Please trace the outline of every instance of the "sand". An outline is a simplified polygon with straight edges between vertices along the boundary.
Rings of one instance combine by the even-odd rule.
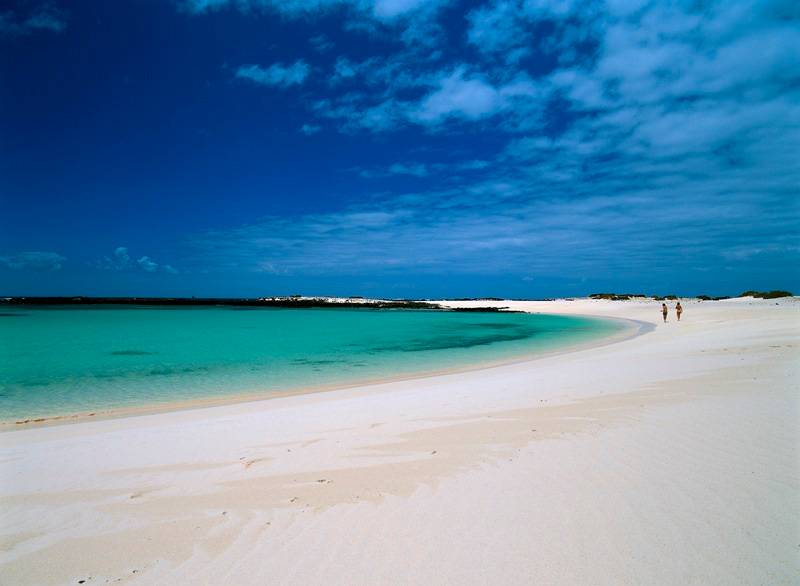
[[[0,583],[10,584],[314,584],[800,584],[800,298],[769,301],[746,298],[718,302],[684,301],[684,322],[661,324],[660,303],[595,301],[497,302],[501,305],[529,311],[607,316],[648,324],[641,335],[613,343],[501,366],[321,393],[131,417],[0,432]]]

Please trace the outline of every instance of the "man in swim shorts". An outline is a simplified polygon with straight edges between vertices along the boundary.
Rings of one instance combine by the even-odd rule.
[[[668,312],[668,308],[666,304],[667,303],[662,303],[662,312],[664,323],[666,323],[667,319]]]

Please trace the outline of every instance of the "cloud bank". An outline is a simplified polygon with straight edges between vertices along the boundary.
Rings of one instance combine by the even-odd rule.
[[[461,160],[398,162],[383,169],[361,169],[360,176],[369,179],[405,176],[420,178],[452,172],[420,193],[384,192],[363,203],[325,215],[304,215],[293,219],[269,218],[249,226],[204,234],[194,244],[212,249],[217,262],[279,267],[288,271],[369,270],[391,267],[439,268],[447,266],[475,272],[499,270],[555,271],[566,259],[585,272],[650,270],[667,260],[693,271],[757,259],[784,262],[797,259],[800,131],[800,10],[790,2],[633,3],[496,0],[479,5],[464,16],[463,48],[453,63],[442,45],[432,57],[402,45],[387,55],[360,60],[340,54],[331,65],[329,83],[310,109],[313,118],[334,123],[341,132],[382,134],[412,130],[490,137],[499,146],[491,156],[478,159],[467,151]],[[281,12],[305,11],[309,17],[339,5],[364,13],[368,3],[292,2],[283,7],[261,3]],[[375,19],[411,15],[425,2],[369,3]],[[479,181],[465,173],[470,161],[481,160]],[[400,40],[405,31],[389,32],[387,37]],[[316,130],[320,124],[309,121],[306,128]]]
[[[730,2],[581,2],[546,0],[493,0],[475,4],[458,16],[454,3],[403,0],[380,2],[309,1],[228,3],[194,3],[193,12],[209,14],[218,9],[269,11],[314,22],[338,13],[343,33],[376,39],[392,48],[374,55],[350,50],[321,59],[314,67],[328,72],[309,86],[307,134],[331,131],[367,137],[416,136],[423,145],[432,136],[453,146],[418,154],[398,150],[397,161],[380,167],[352,167],[361,178],[382,184],[373,194],[332,212],[266,218],[248,225],[206,232],[191,239],[197,259],[226,271],[235,267],[285,274],[380,273],[407,271],[520,274],[522,278],[571,270],[588,277],[682,274],[693,275],[741,271],[777,273],[800,262],[800,165],[800,9],[796,3],[778,0]]]
[[[0,265],[3,265],[10,269],[15,270],[52,271],[61,269],[66,257],[54,252],[50,252],[30,251],[7,255],[0,256]]]

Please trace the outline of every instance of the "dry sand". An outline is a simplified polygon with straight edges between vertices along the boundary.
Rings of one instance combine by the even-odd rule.
[[[684,322],[660,324],[659,303],[593,301],[503,302],[498,305],[540,312],[598,315],[638,320],[655,326],[642,335],[615,343],[514,364],[421,379],[201,409],[0,432],[0,583],[5,584],[275,584],[800,584],[800,299],[764,301],[747,298],[720,302],[685,302]]]

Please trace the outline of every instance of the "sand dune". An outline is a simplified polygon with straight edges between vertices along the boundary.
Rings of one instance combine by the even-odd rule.
[[[685,303],[684,322],[661,324],[660,303],[594,301],[496,302],[519,310],[617,317],[647,324],[641,335],[604,345],[486,369],[264,401],[0,433],[0,501],[2,505],[0,582],[10,584],[105,584],[793,584],[800,573],[800,301],[795,298],[771,301],[747,299]]]

